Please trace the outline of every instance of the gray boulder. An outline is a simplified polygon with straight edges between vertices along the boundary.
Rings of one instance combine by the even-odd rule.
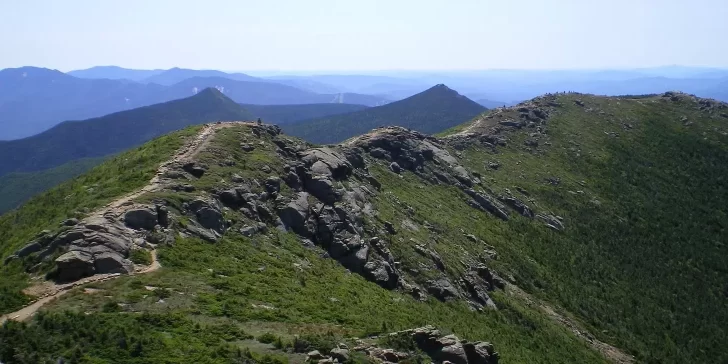
[[[398,174],[402,172],[403,169],[402,168],[397,162],[393,162],[391,163],[390,163],[389,167],[391,171]]]
[[[383,260],[370,260],[363,267],[365,276],[372,281],[387,289],[393,289],[397,287],[397,283],[399,279],[399,276],[389,263]]]
[[[67,226],[74,226],[78,224],[79,222],[79,220],[75,218],[70,218],[62,222],[62,225]]]
[[[472,189],[466,189],[465,193],[472,197],[476,207],[486,212],[490,213],[499,218],[503,220],[508,220],[509,218],[504,206],[500,204],[497,200],[483,193],[479,193]]]
[[[183,170],[189,173],[195,177],[199,178],[203,176],[207,169],[207,167],[196,163],[194,162],[190,162],[183,165]]]
[[[518,199],[514,197],[510,196],[506,196],[499,198],[502,202],[523,216],[530,218],[534,218],[534,214],[530,207]]]
[[[43,248],[42,244],[39,242],[32,242],[15,252],[15,256],[22,258],[39,251]]]
[[[246,225],[240,229],[240,232],[243,236],[250,237],[260,232],[265,232],[267,229],[267,225],[263,223],[257,223],[253,225]]]
[[[305,185],[305,189],[309,192],[315,197],[326,204],[333,204],[341,198],[332,181],[326,177],[320,176],[315,176],[311,178],[306,180]]]
[[[331,172],[331,176],[335,179],[340,179],[349,176],[352,171],[352,167],[345,156],[332,148],[324,147],[307,150],[304,152],[302,158],[305,163],[313,168],[313,165],[317,162],[321,162],[326,165]],[[321,169],[322,167],[320,163],[316,169]]]
[[[157,207],[156,205],[157,219],[160,226],[165,227],[169,226],[169,212],[166,206],[162,205],[158,205]]]
[[[280,178],[273,176],[271,176],[266,179],[264,183],[265,188],[268,193],[272,195],[275,195],[280,192],[281,180]]]
[[[93,256],[95,271],[96,274],[118,273],[125,274],[133,273],[133,263],[127,259],[124,259],[121,255],[108,252],[98,254]]]
[[[217,242],[220,238],[220,234],[215,231],[211,229],[206,229],[202,227],[198,226],[194,224],[190,224],[185,227],[185,230],[191,234],[209,242],[213,243]]]
[[[58,270],[58,279],[62,281],[72,281],[77,280],[83,277],[93,275],[95,272],[95,267],[93,257],[89,252],[77,251],[70,251],[62,255],[55,260]]]
[[[319,176],[332,177],[333,174],[330,168],[327,164],[322,161],[316,161],[311,167],[311,172],[315,175]]]
[[[226,206],[233,207],[231,208],[236,208],[240,206],[244,203],[243,199],[236,189],[228,189],[218,193],[218,197],[220,201]]]
[[[295,190],[299,190],[302,186],[301,180],[299,176],[293,171],[289,171],[283,178],[284,182],[291,188]]]
[[[437,359],[443,362],[448,361],[454,364],[468,364],[468,360],[463,344],[460,343],[458,338],[453,335],[449,335],[439,339],[443,346],[437,356],[436,354]]]
[[[218,232],[223,232],[225,225],[223,217],[221,212],[217,209],[211,206],[205,206],[196,211],[196,215],[197,219],[201,226],[205,228],[214,230]]]
[[[333,348],[330,352],[331,357],[336,360],[340,363],[344,363],[348,362],[350,357],[349,350],[345,349],[337,348]]]
[[[148,208],[137,208],[127,211],[124,215],[124,221],[127,226],[131,228],[136,229],[153,230],[158,222],[158,216],[156,211]]]
[[[370,155],[375,158],[382,159],[391,159],[390,153],[381,148],[374,148],[369,151]]]
[[[309,216],[309,204],[308,200],[309,194],[305,192],[299,192],[293,200],[292,200],[282,208],[278,210],[278,215],[286,229],[293,231],[299,235],[310,236],[311,234],[306,225],[306,221]]]
[[[471,177],[465,168],[459,165],[453,167],[453,176],[460,182],[466,186],[471,187],[472,187],[473,183],[473,181]]]
[[[438,299],[442,301],[446,301],[458,298],[459,294],[457,290],[448,279],[444,278],[440,278],[442,279],[428,281],[426,285],[428,292]]]
[[[494,350],[494,348],[492,344],[485,342],[475,342],[471,343],[466,343],[462,345],[464,350],[469,364],[497,364],[499,359],[498,354]]]

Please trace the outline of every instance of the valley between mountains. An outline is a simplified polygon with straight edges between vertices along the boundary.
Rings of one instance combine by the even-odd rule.
[[[186,127],[110,157],[89,171],[35,197],[17,209],[0,216],[0,312],[5,314],[0,331],[0,361],[10,363],[80,362],[99,363],[399,362],[506,363],[703,363],[728,361],[724,344],[728,319],[727,220],[728,190],[728,105],[671,91],[649,96],[601,97],[582,94],[548,94],[512,107],[490,110],[434,136],[402,127],[383,126],[336,144],[321,146],[285,134],[278,126],[250,121],[222,121]]]

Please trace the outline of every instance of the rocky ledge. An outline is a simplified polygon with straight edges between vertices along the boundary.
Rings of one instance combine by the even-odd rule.
[[[466,340],[460,340],[456,335],[442,335],[439,330],[431,326],[419,328],[397,332],[373,339],[383,343],[395,342],[404,347],[416,347],[416,349],[401,349],[383,348],[382,345],[371,343],[367,340],[357,340],[356,345],[350,349],[347,345],[342,343],[325,355],[317,351],[308,352],[306,361],[321,364],[343,363],[349,361],[352,352],[362,353],[375,362],[388,363],[410,362],[414,359],[422,359],[420,355],[424,353],[435,363],[470,364],[498,364],[499,354],[495,352],[492,344],[485,342],[470,342]]]

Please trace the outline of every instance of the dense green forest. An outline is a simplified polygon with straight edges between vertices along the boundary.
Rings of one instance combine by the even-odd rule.
[[[84,173],[102,162],[105,158],[86,158],[69,162],[57,167],[38,172],[13,173],[0,177],[0,215],[20,205],[35,195],[45,191],[59,184]]]

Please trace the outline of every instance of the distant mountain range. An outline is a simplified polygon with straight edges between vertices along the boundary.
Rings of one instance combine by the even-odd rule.
[[[484,112],[486,108],[442,84],[433,87],[423,92],[405,99],[385,105],[354,112],[325,117],[283,125],[283,129],[287,134],[299,137],[313,143],[326,144],[337,143],[381,126],[397,125],[430,134],[440,132],[465,122]]]
[[[626,70],[561,70],[551,71],[529,70],[445,71],[394,71],[375,74],[338,74],[262,76],[236,72],[174,68],[167,70],[137,70],[111,66],[102,66],[62,73],[52,70],[29,67],[0,70],[0,140],[11,140],[37,134],[64,120],[81,120],[190,96],[207,87],[217,87],[239,104],[297,104],[340,103],[377,106],[409,97],[425,90],[434,84],[445,83],[462,94],[488,108],[516,103],[546,93],[572,91],[604,95],[652,94],[673,90],[678,90],[728,102],[728,70],[677,66]]]
[[[131,70],[108,68],[74,71],[83,75],[108,75],[117,79],[102,78],[98,79],[80,78],[54,70],[30,67],[0,70],[0,140],[13,140],[37,134],[65,120],[81,120],[191,96],[206,87],[215,87],[238,103],[255,104],[290,104],[343,103],[376,106],[390,102],[385,97],[348,93],[321,94],[282,84],[241,74],[233,74],[239,78],[253,81],[236,80],[225,77],[209,77],[214,74],[230,75],[217,71],[198,71],[175,69],[156,74],[150,77],[164,83],[181,80],[171,85],[162,85],[152,82],[145,83],[131,81],[122,76],[137,78],[142,74]],[[205,77],[190,77],[195,74],[206,75]]]
[[[40,134],[24,139],[0,142],[0,176],[13,172],[28,172],[42,170],[58,166],[70,161],[83,158],[99,157],[113,154],[143,143],[156,137],[190,125],[222,120],[250,120],[254,117],[239,105],[215,89],[206,89],[193,96],[183,99],[116,113],[89,120],[64,122]]]

